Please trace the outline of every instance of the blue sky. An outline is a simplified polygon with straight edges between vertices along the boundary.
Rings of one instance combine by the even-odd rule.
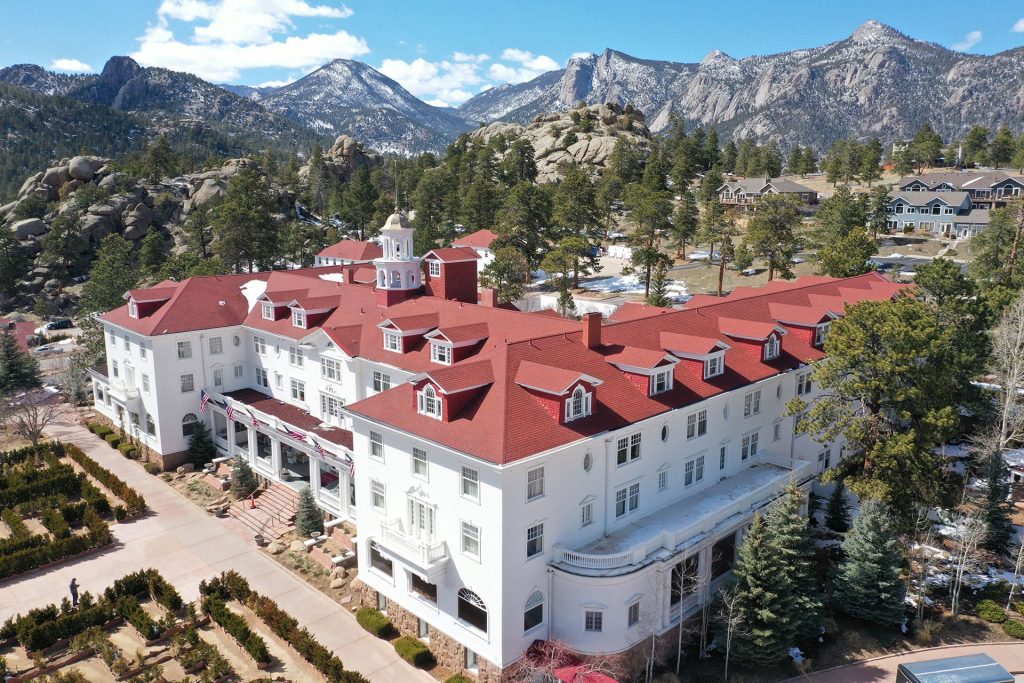
[[[850,3],[833,0],[772,2],[667,0],[348,0],[345,4],[336,0],[105,0],[101,2],[56,2],[44,11],[29,3],[6,3],[0,46],[0,65],[29,62],[69,72],[99,70],[110,55],[129,54],[143,64],[192,72],[211,81],[253,85],[290,82],[333,58],[359,59],[386,73],[422,99],[437,104],[456,105],[483,89],[502,83],[523,81],[563,65],[574,53],[599,52],[608,46],[642,58],[694,62],[716,48],[738,57],[814,46],[846,37],[868,18],[885,22],[913,37],[972,53],[991,54],[1024,45],[1024,3],[1019,0],[989,0],[983,12],[961,0],[933,0],[924,12],[920,3],[867,0]]]

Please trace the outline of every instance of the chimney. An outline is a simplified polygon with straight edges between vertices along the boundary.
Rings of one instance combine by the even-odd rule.
[[[582,315],[582,327],[583,333],[582,340],[585,346],[589,349],[594,349],[602,346],[601,335],[602,317],[600,313],[593,312]]]
[[[498,293],[497,289],[489,287],[481,287],[479,290],[479,305],[487,307],[496,308],[499,304]]]
[[[354,277],[355,267],[348,267],[343,270],[343,284],[354,284]]]

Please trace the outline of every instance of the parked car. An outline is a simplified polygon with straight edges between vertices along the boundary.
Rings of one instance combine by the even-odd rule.
[[[74,326],[72,320],[65,318],[56,319],[47,323],[46,330],[54,330],[69,329]]]
[[[985,653],[939,659],[935,659],[898,665],[896,683],[988,683],[1013,683],[1016,679],[1007,670]]]

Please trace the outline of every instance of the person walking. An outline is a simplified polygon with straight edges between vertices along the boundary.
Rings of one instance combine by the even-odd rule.
[[[73,577],[69,585],[69,590],[71,595],[72,603],[72,607],[77,607],[79,598],[78,589],[77,579]]]

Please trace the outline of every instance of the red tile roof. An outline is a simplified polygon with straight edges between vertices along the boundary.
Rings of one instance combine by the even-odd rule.
[[[724,349],[729,345],[721,340],[716,338],[683,333],[662,332],[660,336],[660,348],[673,353],[699,356],[703,356],[718,350]]]
[[[442,328],[438,328],[437,333],[433,337],[441,336],[453,344],[471,341],[477,341],[485,339],[489,336],[487,323],[476,323],[473,324],[450,326]]]
[[[489,249],[491,245],[499,236],[489,229],[481,229],[452,241],[454,247],[466,247],[484,249]]]
[[[24,351],[29,351],[28,339],[36,335],[35,331],[37,324],[31,321],[16,321],[6,318],[0,318],[0,331],[9,331],[14,337],[19,347]]]
[[[770,314],[776,321],[784,324],[791,323],[801,326],[814,326],[824,321],[830,317],[830,312],[839,313],[843,311],[832,311],[827,306],[797,305],[774,302],[768,305]]]
[[[582,379],[595,383],[594,378],[575,370],[561,368],[531,361],[522,361],[515,376],[515,382],[521,386],[557,395],[564,395],[568,389]]]
[[[719,320],[719,328],[723,334],[732,337],[755,340],[766,340],[772,332],[779,332],[779,326],[771,322],[763,322],[720,317]],[[780,333],[784,334],[786,330],[782,329]]]
[[[479,254],[474,250],[468,247],[454,247],[450,248],[441,248],[435,249],[427,253],[423,258],[427,260],[433,257],[442,262],[454,262],[476,260],[480,258]]]
[[[673,362],[670,355],[660,350],[643,349],[632,347],[609,347],[618,350],[604,354],[607,361],[618,366],[626,366],[650,370],[669,362]]]
[[[344,240],[325,248],[317,255],[321,257],[343,259],[351,261],[369,261],[383,257],[382,247],[376,243],[354,240]]]
[[[493,368],[490,360],[482,360],[429,371],[425,374],[443,393],[450,394],[488,385],[494,382]]]

